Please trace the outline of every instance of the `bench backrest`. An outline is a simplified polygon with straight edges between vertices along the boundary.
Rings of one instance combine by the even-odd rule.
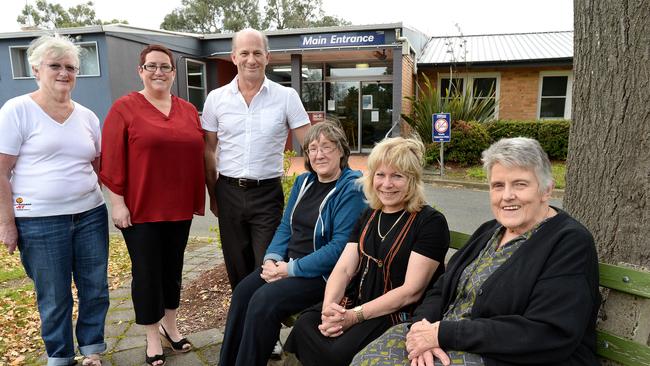
[[[650,347],[646,345],[635,342],[602,330],[598,330],[597,337],[597,352],[600,357],[620,363],[627,366],[633,366],[637,365],[650,366]],[[650,273],[619,266],[603,263],[599,263],[599,269],[600,275],[599,282],[600,286],[621,292],[645,298],[650,298]],[[463,233],[451,231],[451,239],[450,248],[459,249],[468,242],[470,235]]]

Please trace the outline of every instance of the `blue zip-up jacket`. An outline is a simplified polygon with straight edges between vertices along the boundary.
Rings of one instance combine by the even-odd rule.
[[[287,258],[288,246],[292,232],[292,221],[295,208],[307,190],[317,177],[315,173],[307,172],[297,177],[291,191],[283,217],[266,252],[264,260],[288,261],[288,276],[293,277],[314,277],[323,276],[325,280],[332,270],[348,241],[350,233],[363,210],[367,207],[361,187],[356,181],[362,175],[360,171],[345,168],[338,179],[336,185],[324,198],[319,208],[319,214],[315,225],[313,237],[313,252],[301,258],[295,259]]]

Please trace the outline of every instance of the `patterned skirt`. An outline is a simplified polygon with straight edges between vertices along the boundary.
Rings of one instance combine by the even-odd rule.
[[[410,366],[411,364],[408,358],[408,353],[406,349],[406,335],[408,332],[408,324],[399,324],[389,329],[381,336],[369,344],[356,355],[352,361],[351,366],[395,366],[399,365]],[[450,351],[446,351],[451,360],[451,365],[480,366],[484,365],[482,358],[478,355],[464,352]],[[442,366],[442,363],[436,359],[435,366]]]

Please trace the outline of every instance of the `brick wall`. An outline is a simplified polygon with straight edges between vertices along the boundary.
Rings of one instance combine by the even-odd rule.
[[[537,119],[537,105],[539,90],[539,76],[541,71],[546,71],[571,70],[571,67],[532,67],[526,68],[519,67],[515,68],[497,68],[474,70],[470,69],[466,72],[475,73],[500,73],[500,88],[499,119]],[[437,77],[438,73],[449,74],[449,68],[439,68],[435,69],[422,67],[419,72],[420,74],[425,73],[431,80],[433,85],[437,85]]]
[[[412,55],[404,55],[402,58],[402,97],[411,96],[415,95],[413,69],[414,71],[414,61]],[[412,110],[411,102],[405,99],[402,99],[402,114],[410,114]]]

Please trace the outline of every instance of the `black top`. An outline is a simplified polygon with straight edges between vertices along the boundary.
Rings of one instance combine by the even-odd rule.
[[[322,183],[316,179],[307,190],[295,207],[292,218],[292,234],[287,249],[288,257],[295,259],[304,257],[314,251],[314,229],[320,213],[320,206],[327,194],[334,189],[337,181]]]
[[[376,213],[367,227],[364,243],[364,251],[368,256],[362,254],[359,247],[360,268],[352,283],[355,288],[350,292],[352,305],[362,304],[372,300],[382,295],[389,290],[401,286],[404,281],[411,251],[440,262],[432,278],[432,284],[444,271],[444,259],[449,246],[449,231],[445,217],[439,212],[429,206],[424,206],[421,211],[417,213],[403,242],[390,264],[388,256],[390,249],[395,245],[397,238],[409,220],[410,213],[401,211],[390,214],[381,213],[381,234],[386,236],[383,241],[377,232],[377,228],[380,216],[380,210]],[[361,216],[351,234],[350,241],[359,243],[361,234],[372,215],[374,210],[368,208]],[[415,304],[400,309],[395,313],[411,313]],[[389,285],[384,282],[384,271],[389,271]],[[367,257],[370,256],[381,262],[381,267],[377,262]],[[397,224],[392,227],[398,218]]]

